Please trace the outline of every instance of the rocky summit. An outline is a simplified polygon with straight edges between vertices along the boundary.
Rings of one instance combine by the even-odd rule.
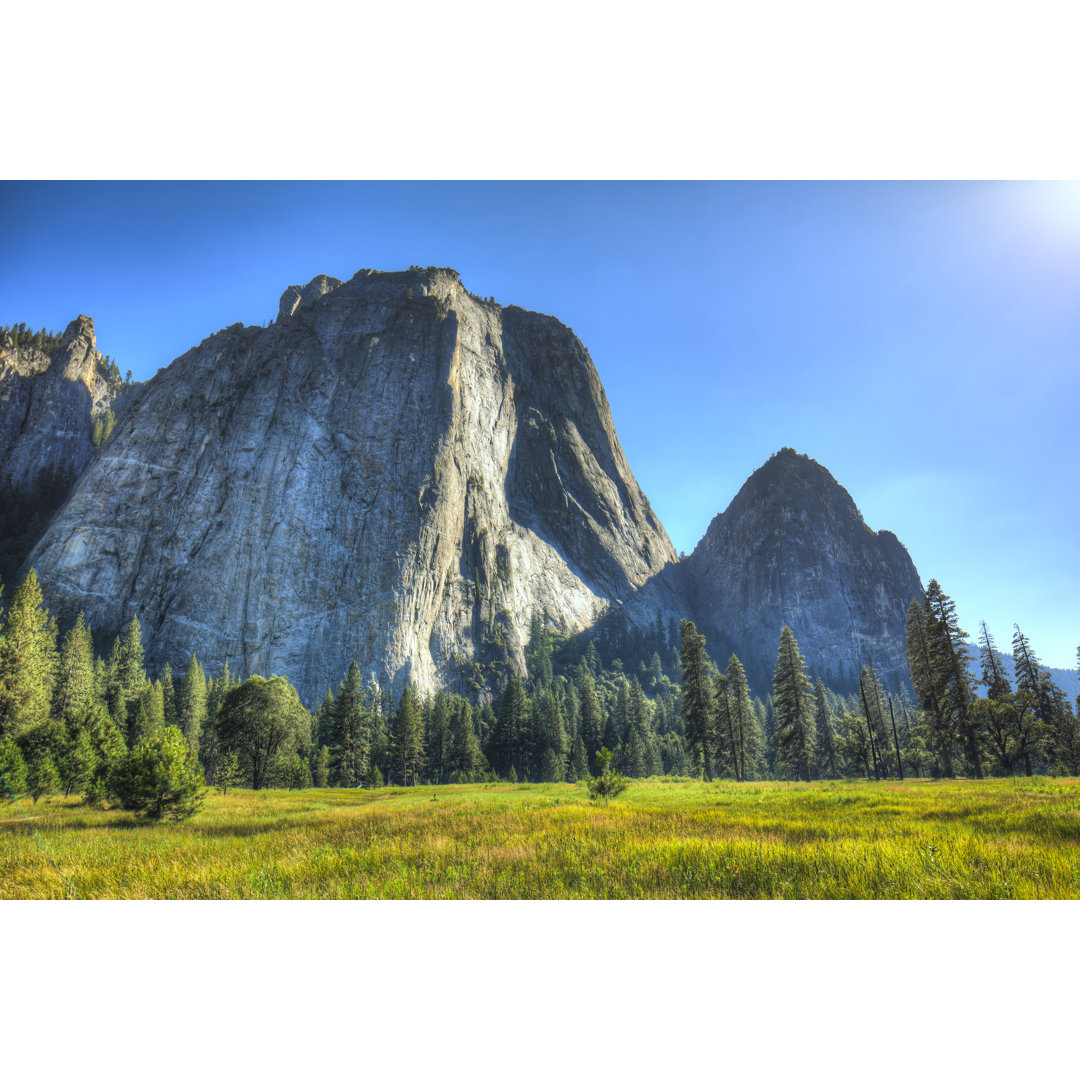
[[[451,269],[361,271],[346,283],[324,275],[284,291],[275,323],[266,327],[233,326],[210,337],[144,384],[121,384],[96,350],[93,322],[81,315],[46,352],[0,340],[0,484],[14,521],[31,506],[42,524],[0,543],[8,576],[41,536],[24,567],[35,567],[51,610],[65,623],[83,609],[103,648],[137,614],[150,666],[183,665],[193,652],[214,673],[226,660],[234,674],[284,674],[313,706],[354,659],[383,684],[491,690],[510,668],[524,673],[524,653],[535,614],[570,633],[592,627],[607,613],[645,628],[691,617],[705,633],[719,663],[738,653],[757,692],[768,693],[781,628],[791,624],[812,673],[838,689],[853,688],[860,666],[871,662],[890,688],[906,684],[905,609],[922,587],[907,552],[892,533],[871,531],[849,495],[823,466],[792,450],[783,449],[753,474],[688,558],[680,561],[623,456],[601,382],[583,344],[557,319],[474,297]],[[65,471],[50,505],[33,490],[42,469]],[[93,420],[111,411],[119,418],[110,437],[92,439]]]
[[[714,652],[723,657],[737,651],[759,692],[767,692],[783,625],[791,625],[812,674],[837,689],[855,687],[862,664],[873,664],[887,686],[897,688],[906,683],[906,612],[911,600],[922,595],[922,584],[910,557],[893,532],[874,532],[863,519],[852,498],[827,469],[806,456],[785,447],[751,475],[725,511],[717,515],[689,559],[680,568],[684,573],[688,601],[709,633]]]
[[[469,673],[496,661],[521,669],[532,615],[543,614],[570,632],[590,626],[608,604],[628,598],[676,557],[670,541],[630,471],[616,436],[605,394],[585,347],[556,319],[480,299],[467,292],[453,270],[430,269],[395,273],[361,271],[346,283],[324,276],[284,291],[277,320],[267,328],[235,325],[203,341],[145,384],[107,442],[93,458],[29,559],[61,621],[83,609],[96,633],[107,640],[137,614],[150,666],[181,663],[194,652],[212,672],[226,659],[235,674],[284,674],[313,705],[354,659],[384,682],[412,680],[421,690],[467,686]]]
[[[97,350],[93,319],[81,314],[69,324],[52,354],[30,345],[16,346],[10,334],[0,337],[0,481],[9,483],[17,491],[29,492],[35,487],[42,472],[65,475],[72,482],[94,456],[92,434],[94,418],[129,401],[131,387],[108,375],[104,358]]]

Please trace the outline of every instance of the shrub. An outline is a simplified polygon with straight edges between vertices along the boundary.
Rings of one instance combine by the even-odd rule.
[[[110,795],[117,798],[123,808],[136,811],[147,818],[156,820],[165,817],[180,821],[200,810],[204,798],[202,779],[197,762],[192,756],[186,740],[178,728],[169,726],[139,739],[129,753],[120,760],[110,776]]]
[[[626,778],[611,768],[612,751],[603,748],[597,751],[595,762],[598,775],[586,781],[591,799],[605,799],[615,797],[629,785]]]

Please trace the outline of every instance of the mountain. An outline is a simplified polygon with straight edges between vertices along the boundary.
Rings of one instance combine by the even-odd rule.
[[[50,335],[48,341],[13,332],[0,332],[0,576],[6,580],[14,576],[57,508],[65,501],[75,481],[95,455],[95,423],[103,434],[106,425],[129,404],[139,384],[123,384],[96,347],[94,324],[86,315],[79,315],[58,339]]]
[[[892,532],[870,530],[847,491],[816,461],[785,447],[751,475],[725,511],[717,515],[690,557],[681,565],[687,602],[710,641],[711,651],[723,659],[737,651],[755,688],[768,692],[782,626],[791,625],[812,674],[841,689],[855,685],[862,664],[872,663],[886,686],[898,688],[906,683],[906,612],[911,600],[922,595],[921,581],[907,552]]]
[[[626,600],[676,557],[671,543],[634,479],[616,436],[606,396],[587,352],[572,332],[554,318],[482,300],[468,293],[453,270],[429,269],[395,273],[361,271],[346,283],[324,276],[285,290],[276,322],[267,328],[234,325],[203,341],[141,387],[107,443],[93,456],[31,557],[51,609],[64,621],[81,609],[106,641],[137,614],[150,667],[182,664],[194,651],[212,672],[227,659],[234,673],[283,673],[310,705],[339,680],[351,659],[400,687],[409,678],[426,692],[442,684],[465,688],[473,675],[500,661],[521,670],[533,613],[544,613],[571,632],[591,625],[610,602]]]
[[[17,345],[11,333],[0,336],[0,480],[20,491],[32,490],[42,469],[78,477],[94,455],[93,422],[96,417],[120,409],[131,397],[132,384],[123,384],[109,373],[104,356],[97,350],[93,319],[81,314],[69,324],[56,347],[47,351],[29,344]]]

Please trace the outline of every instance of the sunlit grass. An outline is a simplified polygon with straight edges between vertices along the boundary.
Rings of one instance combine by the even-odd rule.
[[[1080,898],[1080,782],[1037,778],[1028,780],[880,783],[753,784],[639,781],[606,806],[591,802],[583,785],[482,785],[364,791],[327,790],[208,793],[204,811],[181,825],[142,825],[125,812],[97,810],[63,797],[0,807],[0,897],[5,898],[683,898]]]

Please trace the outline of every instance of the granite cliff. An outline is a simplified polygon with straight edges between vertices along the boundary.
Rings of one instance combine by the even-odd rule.
[[[923,595],[920,579],[907,551],[892,532],[870,530],[847,491],[818,462],[785,447],[751,475],[725,511],[716,516],[691,556],[680,565],[685,602],[709,637],[712,650],[723,659],[735,650],[760,693],[767,693],[783,624],[791,625],[812,674],[837,687],[853,686],[863,664],[872,663],[888,687],[906,684],[906,612],[912,598]]]
[[[16,491],[31,491],[42,470],[69,475],[71,483],[83,471],[95,454],[92,436],[94,419],[112,410],[115,414],[129,402],[136,384],[124,384],[109,375],[103,355],[97,351],[93,319],[81,314],[69,324],[52,354],[30,345],[16,346],[11,335],[0,336],[0,483],[9,482]]]
[[[671,543],[634,479],[616,436],[604,390],[586,351],[573,333],[553,318],[480,300],[467,292],[453,270],[362,271],[346,283],[323,276],[284,291],[277,320],[269,328],[230,326],[183,355],[142,387],[106,445],[89,463],[31,557],[51,608],[64,620],[80,609],[104,638],[138,615],[151,668],[196,653],[211,671],[227,659],[234,673],[284,673],[312,705],[354,659],[384,680],[466,688],[471,675],[496,661],[522,669],[531,616],[542,612],[569,631],[590,626],[609,602],[626,600],[675,557]]]

